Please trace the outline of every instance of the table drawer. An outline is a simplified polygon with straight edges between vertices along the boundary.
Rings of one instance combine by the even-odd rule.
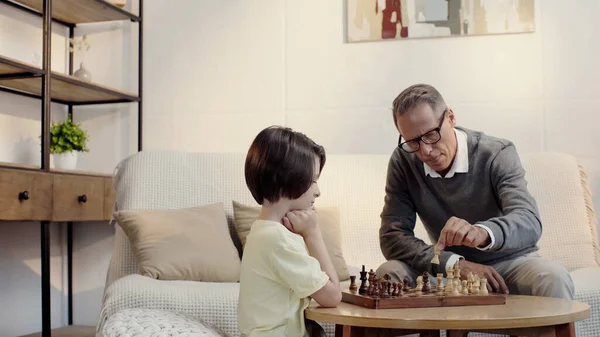
[[[112,185],[114,179],[110,178],[104,178],[104,193],[105,197],[104,202],[104,220],[110,220],[112,216],[113,206],[116,197],[116,193]]]
[[[54,199],[53,212],[53,221],[93,221],[102,220],[104,216],[104,178],[99,177],[75,176],[54,174],[53,195]]]
[[[12,221],[23,220],[50,220],[52,212],[52,187],[53,181],[51,175],[45,173],[22,170],[0,168],[0,220]]]

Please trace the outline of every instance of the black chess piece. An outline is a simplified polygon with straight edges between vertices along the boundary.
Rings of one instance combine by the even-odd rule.
[[[353,292],[357,292],[355,291],[359,288],[357,288],[355,280],[356,280],[356,276],[355,275],[351,275],[350,278],[351,284],[350,282],[349,291]]]
[[[381,280],[379,280],[375,279],[373,287],[374,287],[374,289],[373,296],[378,297],[381,295]]]
[[[361,282],[359,290],[359,294],[366,294],[368,289],[367,284],[367,273],[363,264],[362,266],[362,270],[360,273],[360,278]]]
[[[393,291],[392,295],[396,297],[400,295],[401,289],[401,282],[399,283],[395,282],[393,287]]]
[[[423,276],[423,286],[422,291],[424,292],[428,292],[431,290],[430,285],[429,274],[428,272],[424,272],[422,276]]]
[[[381,296],[382,298],[386,298],[390,297],[390,293],[389,289],[390,283],[387,279],[384,278],[381,282],[381,288],[382,288],[381,292]]]
[[[390,285],[390,290],[389,292],[391,297],[397,296],[396,295],[397,283],[395,282],[391,282]]]
[[[409,292],[409,281],[407,277],[405,277],[403,281],[403,285],[402,290],[404,292]]]
[[[373,295],[375,287],[375,281],[374,274],[370,273],[369,274],[368,279],[368,283],[366,295],[370,296]]]

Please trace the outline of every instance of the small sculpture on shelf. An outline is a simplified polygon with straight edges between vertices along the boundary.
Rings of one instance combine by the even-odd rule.
[[[75,50],[82,52],[81,60],[79,70],[75,71],[73,75],[78,78],[82,80],[87,82],[91,82],[91,73],[85,68],[84,64],[85,54],[91,47],[91,46],[87,40],[87,35],[83,35],[80,39],[76,38],[69,38],[69,52],[75,52]]]

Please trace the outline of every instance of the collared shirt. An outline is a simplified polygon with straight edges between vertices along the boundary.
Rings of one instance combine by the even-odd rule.
[[[457,173],[467,173],[469,166],[468,149],[467,136],[465,132],[458,129],[454,129],[457,141],[457,151],[452,165],[450,169],[444,178],[451,178]],[[424,167],[425,175],[434,178],[441,178],[441,175],[434,170],[428,165],[425,163],[423,163]]]
[[[454,130],[457,141],[457,149],[455,158],[451,167],[447,174],[443,178],[449,179],[458,173],[468,173],[469,169],[468,146],[467,135],[464,131],[455,128]],[[483,251],[487,250],[494,245],[495,241],[494,236],[490,228],[480,224],[474,225],[483,228],[487,231],[490,237],[490,244],[485,247],[478,247],[476,248]],[[423,163],[425,175],[434,178],[442,178],[440,174],[438,173],[425,163]],[[457,261],[459,259],[465,257],[455,254],[454,254],[447,260],[446,269],[453,266]]]

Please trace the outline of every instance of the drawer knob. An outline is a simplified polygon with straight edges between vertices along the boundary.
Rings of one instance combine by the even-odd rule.
[[[84,195],[80,195],[78,198],[78,201],[81,203],[86,203],[87,201],[87,197],[84,193]]]
[[[29,199],[28,191],[22,191],[21,193],[20,191],[18,197],[20,201],[26,200],[30,200]]]

